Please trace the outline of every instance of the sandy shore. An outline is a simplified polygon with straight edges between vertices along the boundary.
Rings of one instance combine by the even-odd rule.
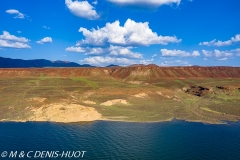
[[[87,119],[89,120],[82,119],[72,120],[66,121],[66,119],[64,120],[60,120],[61,118],[57,120],[56,119],[48,120],[45,118],[34,119],[16,120],[8,120],[4,119],[0,120],[0,122],[48,122],[65,123],[83,122],[100,121],[118,122],[141,123],[154,123],[169,122],[173,121],[174,118],[166,119],[167,120],[151,121],[136,121],[124,119],[126,118],[121,116],[119,117],[112,117],[108,118],[104,117],[101,117],[97,119]],[[239,122],[237,121],[217,122],[206,121],[194,120],[190,120],[176,119],[176,120],[188,122],[197,123],[202,123],[212,125],[218,125],[223,124],[221,125],[228,124],[228,122]]]
[[[33,112],[32,116],[27,119],[21,120],[16,120],[20,122],[29,121],[47,121],[54,122],[69,123],[74,122],[89,121],[93,121],[101,119],[101,114],[97,112],[94,108],[76,104],[68,104],[54,103],[56,104],[45,105],[39,108],[30,110]]]

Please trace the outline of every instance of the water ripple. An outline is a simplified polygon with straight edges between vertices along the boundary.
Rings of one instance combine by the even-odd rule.
[[[64,124],[56,123],[35,123],[31,122],[23,123],[17,123],[9,122],[0,123],[0,151],[22,150],[27,151],[33,150],[34,151],[43,151],[47,150],[51,151],[72,151],[83,150],[87,152],[84,158],[87,159],[120,159],[118,160],[129,159],[133,160],[142,159],[154,160],[159,159],[236,159],[240,158],[240,123],[231,123],[227,125],[208,125],[200,123],[193,123],[181,121],[177,121],[156,123],[137,123],[115,122],[95,121],[97,122]]]

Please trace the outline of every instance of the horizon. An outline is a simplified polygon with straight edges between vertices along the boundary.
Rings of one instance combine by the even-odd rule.
[[[214,0],[168,0],[164,1],[160,0],[156,1],[151,0],[144,2],[140,0],[132,1],[106,0],[69,0],[47,1],[36,2],[29,0],[25,0],[24,3],[18,0],[3,0],[0,10],[0,15],[4,24],[0,26],[0,57],[15,59],[33,60],[34,59],[44,59],[52,61],[65,61],[74,62],[80,64],[87,64],[99,67],[111,65],[128,66],[135,64],[155,64],[159,66],[227,66],[240,67],[240,22],[238,19],[240,12],[238,8],[240,1],[236,0],[229,1],[219,0],[217,4]]]
[[[53,66],[45,67],[28,67],[22,68],[24,67],[20,67],[20,69],[25,69],[29,68],[29,69],[33,68],[37,69],[38,68],[80,68],[98,68],[115,67],[142,67],[140,66],[147,67],[152,67],[154,65],[158,67],[202,67],[200,68],[209,67],[227,67],[240,68],[240,66],[220,66],[222,65],[217,66],[211,65],[213,66],[208,66],[192,65],[186,65],[188,66],[180,65],[170,66],[163,65],[159,65],[152,63],[147,64],[143,64],[137,63],[139,64],[123,65],[119,65],[111,64],[104,66],[97,66],[86,64],[81,64],[77,63],[77,64],[81,65],[78,67],[51,67]],[[49,61],[53,63],[58,62],[72,63],[76,63],[76,62],[74,62],[63,60],[57,60],[53,61],[45,59],[31,59],[27,60],[16,58],[17,59],[7,58],[6,59],[19,60],[29,61],[40,60],[45,60]],[[3,68],[6,69],[15,69],[12,67],[6,67],[8,68]],[[81,66],[82,65],[89,65],[89,67],[85,66]],[[5,59],[5,57],[1,57],[0,55],[0,58],[4,58]],[[1,70],[1,66],[0,68]]]

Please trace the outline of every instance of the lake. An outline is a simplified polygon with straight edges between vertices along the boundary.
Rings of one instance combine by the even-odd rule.
[[[118,122],[104,121],[99,121],[83,123],[77,123],[65,124],[45,122],[28,122],[24,123],[12,122],[0,122],[0,159],[18,159],[24,157],[21,159],[42,159],[46,158],[55,159],[107,159],[154,160],[177,159],[232,159],[240,159],[240,122],[217,125],[189,122],[174,120],[169,122],[147,123]],[[7,158],[1,158],[5,156]]]

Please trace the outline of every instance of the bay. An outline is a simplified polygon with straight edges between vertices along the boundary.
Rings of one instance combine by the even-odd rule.
[[[28,122],[24,123],[12,122],[4,122],[0,123],[0,154],[5,151],[9,154],[12,151],[17,151],[18,155],[22,150],[25,155],[24,159],[44,159],[39,157],[34,157],[35,151],[59,151],[59,153],[66,152],[86,151],[83,156],[69,158],[65,156],[51,157],[51,159],[107,159],[128,159],[132,160],[136,159],[158,160],[165,159],[232,159],[240,159],[240,123],[216,124],[209,124],[197,123],[174,120],[169,122],[145,123],[123,122],[100,121],[81,123],[71,123],[67,124],[44,122]],[[26,155],[31,150],[31,158],[27,158]],[[8,159],[9,157],[4,158]]]

